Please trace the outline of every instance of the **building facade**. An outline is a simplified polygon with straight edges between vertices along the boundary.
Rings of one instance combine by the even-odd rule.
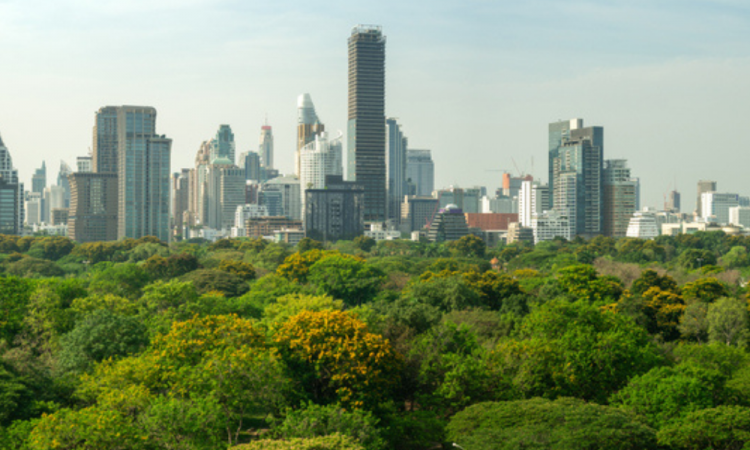
[[[303,148],[314,140],[315,136],[324,131],[326,126],[320,122],[310,95],[306,93],[299,96],[297,106],[298,110],[297,143],[295,158],[295,175],[301,178],[300,168],[301,166],[301,152]]]
[[[214,138],[210,141],[209,160],[212,161],[219,158],[226,158],[234,165],[235,159],[236,146],[233,133],[230,126],[226,124],[220,125]]]
[[[409,188],[409,195],[424,196],[430,196],[435,189],[434,182],[434,164],[430,150],[407,149],[407,181]]]
[[[602,233],[603,225],[603,127],[590,127],[582,128],[582,119],[575,119],[570,121],[550,124],[550,161],[552,172],[550,183],[553,207],[562,216],[567,217],[572,228],[571,235],[575,236],[592,237]]]
[[[401,206],[401,225],[402,231],[407,232],[418,231],[428,227],[439,208],[439,204],[438,199],[430,196],[420,196],[411,195],[405,196]]]
[[[259,203],[267,207],[271,216],[284,216],[292,220],[301,220],[301,199],[300,180],[295,176],[286,176],[272,179],[263,184],[259,196]]]
[[[2,136],[0,136],[0,234],[5,234],[16,235],[21,234],[25,221],[24,196],[25,198],[24,185],[19,181],[18,172],[14,167],[10,153],[3,141]]]
[[[387,136],[386,143],[387,165],[388,191],[388,219],[395,221],[396,223],[400,222],[401,212],[400,206],[404,196],[408,194],[407,169],[407,152],[408,140],[404,135],[399,124],[395,118],[388,118],[386,121],[386,132]]]
[[[156,110],[151,107],[123,106],[117,108],[118,143],[117,147],[118,159],[117,169],[118,181],[118,239],[154,236],[164,241],[168,241],[170,237],[170,211],[171,139],[156,134]]]
[[[637,182],[631,177],[631,173],[626,160],[605,160],[604,169],[604,203],[603,234],[612,237],[625,237],[631,218],[637,209]]]
[[[463,211],[455,205],[451,204],[439,210],[431,222],[427,235],[427,239],[432,242],[441,242],[457,240],[469,234],[466,218]]]
[[[326,132],[321,132],[301,150],[300,158],[300,182],[301,216],[304,221],[305,213],[305,206],[306,200],[305,191],[309,189],[323,189],[326,185],[326,180],[328,176],[343,176],[342,151],[342,136],[329,140],[328,136]]]
[[[384,221],[387,217],[386,162],[385,99],[385,39],[381,27],[361,25],[354,27],[348,39],[348,74],[347,179],[365,186],[365,221]]]
[[[366,206],[365,187],[356,182],[344,182],[342,176],[327,176],[325,189],[309,189],[305,191],[306,203],[304,226],[306,237],[323,242],[343,240],[351,240],[364,233],[364,227]]]
[[[116,173],[77,172],[70,175],[69,179],[71,188],[71,202],[68,214],[68,234],[70,238],[80,243],[102,241],[112,241],[118,239],[118,178]]]
[[[701,196],[701,216],[704,221],[709,222],[714,222],[721,225],[729,224],[729,209],[735,207],[740,206],[739,195],[732,193],[704,192]]]
[[[272,127],[266,124],[261,127],[261,131],[259,141],[259,148],[258,152],[260,157],[260,167],[268,171],[274,168],[274,141],[272,131]]]
[[[702,216],[703,209],[702,204],[702,196],[704,193],[713,192],[717,191],[717,182],[709,180],[699,180],[697,184],[697,194],[695,214],[699,216]]]

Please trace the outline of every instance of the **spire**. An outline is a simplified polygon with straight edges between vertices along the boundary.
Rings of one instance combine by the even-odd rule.
[[[3,147],[4,145],[1,134],[0,136],[0,147]]]

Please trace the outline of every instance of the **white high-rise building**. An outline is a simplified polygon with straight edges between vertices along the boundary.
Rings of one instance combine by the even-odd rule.
[[[750,207],[744,206],[737,206],[729,208],[729,224],[741,226],[745,228],[750,228]]]
[[[731,193],[706,192],[701,194],[701,216],[704,221],[709,222],[715,222],[721,224],[729,224],[729,208],[739,206],[739,195]]]
[[[267,169],[273,169],[274,161],[274,149],[272,127],[266,124],[261,127],[261,132],[259,142],[260,167]]]
[[[573,231],[569,219],[555,210],[551,210],[544,213],[536,214],[532,214],[529,225],[532,229],[535,243],[552,240],[558,237],[570,240],[573,236]]]
[[[518,195],[518,207],[519,221],[523,227],[531,227],[532,219],[534,215],[539,215],[543,213],[549,203],[549,191],[547,185],[542,185],[538,182],[524,180],[521,185],[521,189]]]
[[[660,235],[657,225],[657,221],[654,213],[646,211],[639,212],[636,212],[630,220],[626,234],[627,237],[644,239],[653,239]]]
[[[329,140],[327,132],[322,132],[315,136],[315,139],[302,148],[300,154],[300,195],[302,210],[302,217],[304,217],[305,199],[305,191],[309,189],[321,189],[325,188],[326,176],[331,175],[343,175],[342,152],[342,132],[336,138]]]

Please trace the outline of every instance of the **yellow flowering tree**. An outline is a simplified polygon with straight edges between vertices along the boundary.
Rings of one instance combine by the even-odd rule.
[[[328,403],[339,402],[346,407],[371,408],[388,397],[389,391],[397,384],[401,358],[386,339],[379,335],[370,332],[365,324],[352,314],[340,311],[325,310],[317,312],[305,311],[291,318],[280,328],[275,337],[276,344],[294,379],[298,381],[310,399],[317,403]]]

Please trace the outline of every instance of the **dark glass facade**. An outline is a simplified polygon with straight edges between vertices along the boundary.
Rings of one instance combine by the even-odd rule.
[[[385,84],[385,39],[379,26],[356,26],[348,40],[348,141],[347,145],[348,159],[347,176],[350,181],[355,181],[365,188],[365,221],[382,221],[386,219],[387,204],[386,195],[386,163]]]

